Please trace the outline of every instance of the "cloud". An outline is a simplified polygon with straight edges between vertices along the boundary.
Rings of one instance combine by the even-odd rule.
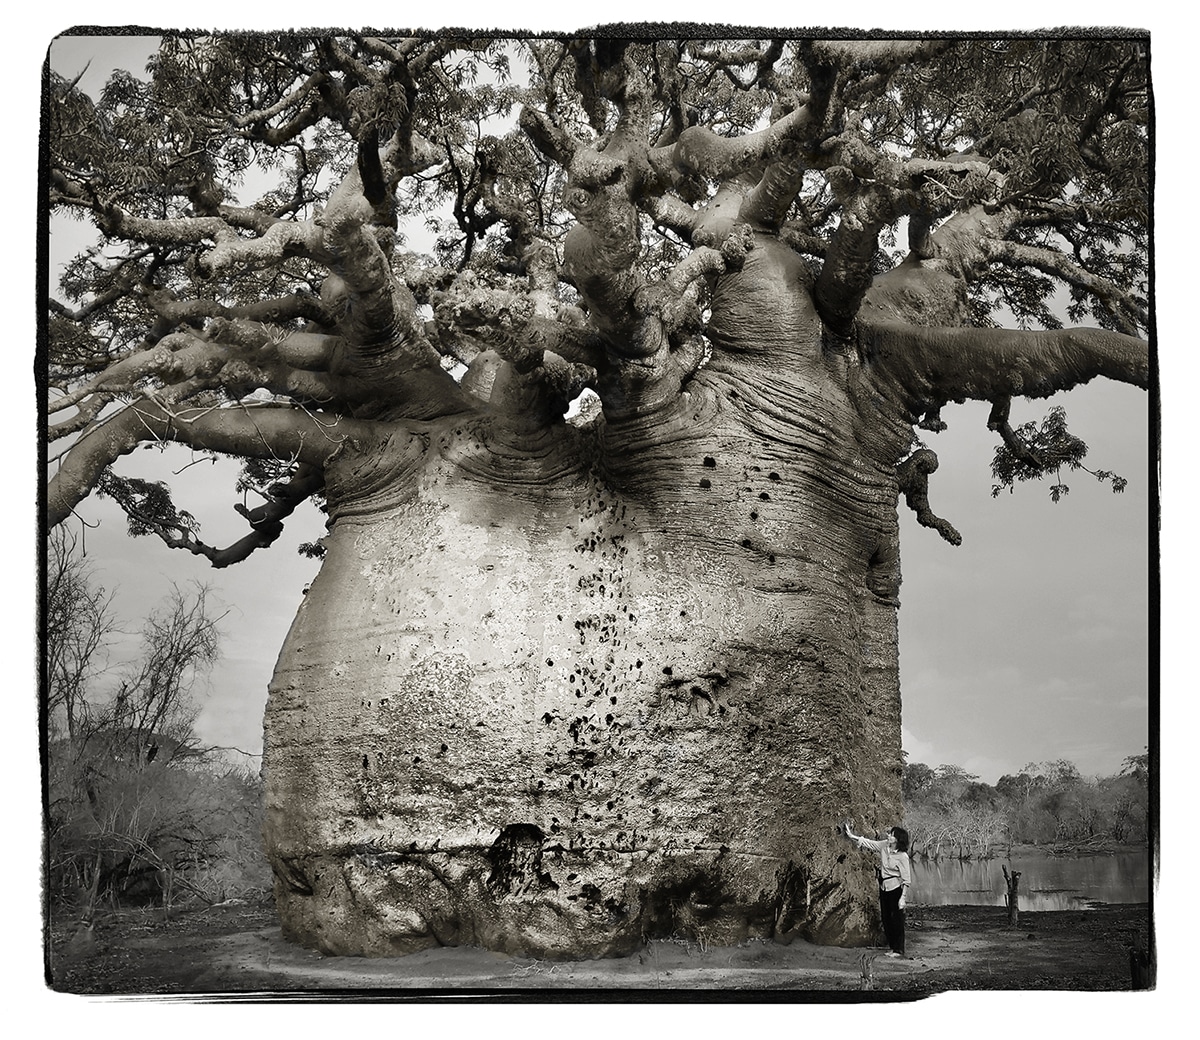
[[[909,763],[922,762],[926,764],[941,764],[936,762],[937,754],[932,743],[923,740],[916,736],[906,727],[902,726],[901,730],[902,740],[902,747],[907,754]]]

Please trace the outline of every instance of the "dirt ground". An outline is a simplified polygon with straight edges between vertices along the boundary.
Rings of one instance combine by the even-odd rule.
[[[1088,910],[1022,913],[1018,927],[1009,928],[1003,907],[908,907],[906,959],[887,958],[882,951],[756,941],[733,947],[707,947],[684,939],[656,940],[635,955],[614,959],[560,962],[511,957],[470,948],[440,948],[397,959],[328,957],[285,942],[270,907],[233,904],[181,912],[166,922],[161,910],[123,911],[99,917],[91,934],[79,933],[77,920],[52,922],[46,951],[47,985],[55,991],[89,995],[156,995],[169,999],[191,994],[209,1000],[282,999],[416,999],[482,995],[497,1000],[553,1000],[662,999],[664,991],[688,991],[688,1000],[812,999],[828,993],[832,999],[910,999],[952,990],[1127,990],[1133,988],[1129,951],[1139,933],[1143,944],[1152,932],[1148,905],[1097,905]]]

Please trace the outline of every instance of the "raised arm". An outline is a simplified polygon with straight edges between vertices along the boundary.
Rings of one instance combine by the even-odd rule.
[[[843,822],[841,829],[844,834],[848,839],[857,844],[859,848],[868,851],[879,852],[886,843],[882,841],[868,838],[853,833],[852,828],[852,821],[848,819]]]

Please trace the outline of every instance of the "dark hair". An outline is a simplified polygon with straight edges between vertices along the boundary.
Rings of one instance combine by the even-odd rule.
[[[907,852],[909,848],[909,835],[906,829],[897,826],[892,828],[891,832],[896,840],[896,847],[898,852]]]

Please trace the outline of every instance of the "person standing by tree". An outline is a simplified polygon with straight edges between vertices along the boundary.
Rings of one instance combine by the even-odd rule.
[[[861,849],[876,852],[881,857],[878,869],[882,923],[889,950],[888,957],[902,957],[905,953],[905,934],[904,911],[906,903],[906,891],[911,883],[911,865],[908,853],[909,837],[905,829],[897,826],[890,829],[883,839],[871,839],[853,834],[850,821],[846,820],[843,826],[843,833]]]

